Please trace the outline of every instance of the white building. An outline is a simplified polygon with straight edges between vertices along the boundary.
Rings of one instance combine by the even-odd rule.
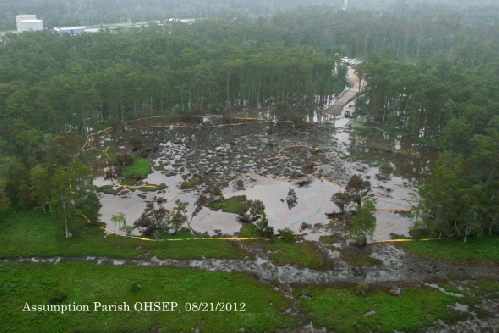
[[[54,31],[60,33],[60,34],[64,33],[72,35],[75,35],[80,34],[85,32],[86,27],[54,27]]]
[[[43,30],[43,22],[42,20],[38,20],[36,19],[36,15],[19,15],[17,16],[16,17],[16,22],[17,32],[20,33],[27,31],[36,31]]]

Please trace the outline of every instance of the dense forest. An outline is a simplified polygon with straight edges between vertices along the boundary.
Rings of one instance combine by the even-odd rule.
[[[22,14],[33,14],[44,21],[44,27],[49,28],[56,26],[92,25],[107,23],[126,22],[162,21],[173,17],[180,18],[205,18],[225,16],[264,17],[270,17],[278,13],[301,8],[305,8],[314,13],[329,9],[337,10],[343,7],[344,0],[333,0],[329,1],[319,0],[221,0],[216,2],[193,0],[170,0],[166,1],[152,0],[144,0],[139,3],[127,0],[77,0],[69,2],[65,0],[29,0],[16,2],[4,0],[0,0],[0,31],[7,30],[15,30],[15,16]],[[412,10],[421,11],[431,11],[433,6],[444,7],[446,10],[450,8],[480,8],[493,5],[493,0],[375,0],[349,0],[348,10],[374,10],[378,12],[390,12],[407,13]]]
[[[499,225],[499,56],[495,56],[469,63],[466,58],[457,57],[451,60],[443,57],[436,58],[431,62],[412,64],[386,59],[377,59],[358,68],[358,72],[368,83],[363,95],[358,98],[358,114],[364,115],[369,123],[382,127],[388,131],[409,135],[425,143],[434,145],[443,151],[433,166],[431,175],[420,186],[421,203],[416,213],[422,216],[419,226],[433,236],[457,234],[465,239],[470,234],[492,233]]]
[[[358,99],[358,114],[364,115],[368,123],[389,131],[408,135],[439,148],[442,152],[429,177],[420,185],[421,202],[414,214],[423,217],[418,224],[429,235],[478,235],[495,230],[498,224],[499,190],[499,98],[498,15],[486,9],[464,11],[434,8],[430,11],[415,7],[406,12],[383,13],[367,11],[340,11],[322,6],[320,10],[300,9],[252,18],[245,16],[198,20],[192,24],[173,23],[153,24],[115,32],[106,31],[75,36],[63,36],[45,31],[25,34],[6,34],[0,47],[0,149],[3,156],[0,168],[0,204],[5,208],[9,201],[27,208],[36,203],[45,208],[68,211],[68,205],[96,220],[96,201],[88,184],[90,171],[70,157],[75,154],[72,150],[85,134],[117,121],[125,121],[151,115],[223,113],[245,109],[268,109],[281,115],[292,112],[307,112],[321,107],[328,96],[344,90],[346,68],[338,64],[340,56],[360,57],[365,62],[356,72],[368,85]],[[63,195],[41,191],[48,180],[65,173],[72,173],[72,191]],[[81,203],[92,199],[93,205]],[[90,212],[83,212],[84,207],[91,207]]]
[[[121,33],[102,33],[72,37],[43,32],[32,34],[8,35],[8,42],[0,47],[0,75],[2,79],[0,109],[2,119],[21,118],[28,124],[46,132],[59,133],[71,128],[84,133],[88,127],[97,128],[100,123],[111,117],[124,121],[147,115],[164,115],[172,112],[195,113],[219,112],[247,107],[260,108],[275,105],[285,108],[314,108],[323,103],[328,95],[341,92],[345,85],[345,68],[336,67],[333,57],[316,51],[310,46],[287,46],[281,29],[249,26],[218,21],[205,21],[192,26],[178,25],[154,26]]]
[[[116,33],[108,32],[70,36],[43,31],[25,34],[7,34],[0,48],[0,149],[2,156],[0,167],[0,205],[3,210],[11,203],[25,210],[37,206],[54,213],[60,221],[87,219],[96,223],[99,205],[92,185],[92,170],[74,158],[85,139],[83,135],[114,123],[154,115],[223,113],[247,109],[273,108],[281,115],[293,110],[299,112],[314,110],[323,105],[329,95],[340,93],[344,88],[346,68],[339,64],[338,58],[307,45],[287,45],[283,29],[256,25],[251,22],[220,19],[202,21],[192,25],[174,23],[137,28]]]

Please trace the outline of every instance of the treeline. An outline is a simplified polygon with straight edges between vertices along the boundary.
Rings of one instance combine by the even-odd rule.
[[[43,134],[19,120],[0,123],[0,146],[2,153],[0,160],[0,212],[8,209],[11,204],[25,210],[37,207],[53,215],[55,220],[64,226],[66,237],[70,237],[70,226],[79,221],[97,223],[99,204],[93,183],[93,175],[90,167],[78,162],[75,157],[86,139],[74,133],[61,135]]]
[[[367,83],[363,95],[359,97],[358,112],[366,116],[369,122],[381,124],[386,127],[399,130],[416,138],[435,139],[441,138],[452,119],[464,119],[469,123],[471,134],[484,134],[484,130],[494,125],[494,116],[499,116],[499,77],[495,73],[499,68],[499,57],[491,58],[491,62],[475,63],[474,68],[468,63],[458,59],[450,59],[439,56],[428,62],[422,62],[418,64],[411,64],[385,59],[376,59],[357,68],[357,72]],[[493,63],[492,59],[496,59],[497,63]],[[467,148],[460,145],[461,150]]]
[[[314,0],[297,0],[293,1],[277,0],[224,0],[216,1],[182,0],[144,0],[139,3],[128,0],[108,0],[104,1],[96,0],[77,0],[70,3],[63,0],[28,0],[19,2],[0,0],[0,30],[6,30],[15,29],[15,16],[21,14],[35,14],[39,18],[44,20],[45,27],[50,27],[64,25],[92,25],[104,23],[127,22],[125,21],[139,22],[168,19],[172,17],[181,18],[204,18],[226,16],[267,16],[279,10],[287,10],[301,6],[321,5],[324,1]],[[343,1],[335,0],[335,4],[338,8]]]
[[[319,11],[305,9],[300,9],[290,12],[278,12],[272,18],[271,24],[276,27],[280,27],[286,30],[288,43],[310,45],[351,57],[367,57],[371,55],[378,55],[399,60],[414,60],[429,59],[438,54],[444,54],[448,56],[459,54],[465,55],[471,53],[494,53],[499,44],[499,31],[497,27],[499,20],[499,14],[496,7],[482,7],[466,10],[461,10],[444,7],[427,7],[423,6],[392,13],[377,11],[358,10],[342,12],[329,7]]]
[[[102,1],[98,0],[77,0],[70,3],[63,0],[28,0],[16,2],[4,0],[0,0],[0,30],[15,30],[15,16],[21,14],[33,14],[44,21],[44,26],[50,28],[57,26],[96,25],[103,23],[130,22],[162,21],[172,17],[181,18],[205,18],[225,16],[238,17],[253,17],[257,16],[270,17],[276,13],[292,10],[298,8],[314,9],[321,11],[333,9],[337,11],[344,6],[344,0],[334,0],[326,2],[319,0],[296,0],[292,1],[278,0],[221,0],[216,2],[193,0],[147,0],[141,1],[140,5],[133,1],[125,0]],[[486,6],[493,5],[491,0],[464,0],[443,1],[435,0],[430,2],[417,0],[376,0],[356,0],[349,3],[348,10],[374,10],[380,12],[395,12],[412,16],[430,12],[439,9],[448,10],[459,7],[465,8],[470,11],[468,7],[473,6],[470,15]]]
[[[438,237],[454,235],[466,241],[469,235],[482,236],[499,230],[499,56],[493,55],[479,61],[470,63],[461,57],[435,57],[432,61],[413,64],[384,59],[375,59],[357,68],[358,73],[367,83],[363,95],[359,97],[358,113],[364,115],[369,123],[383,127],[387,130],[406,134],[438,147],[441,151],[428,176],[420,185],[420,203],[415,209],[418,220],[413,235]]]
[[[329,95],[342,91],[345,85],[345,70],[339,70],[333,57],[324,55],[310,47],[285,47],[281,30],[216,20],[208,20],[191,26],[179,24],[161,26],[157,25],[119,33],[106,33],[86,34],[72,37],[42,32],[8,36],[8,41],[0,46],[0,122],[12,118],[20,119],[44,132],[59,133],[69,130],[78,130],[82,133],[111,117],[125,121],[146,115],[162,115],[173,112],[182,113],[202,113],[228,111],[246,108],[312,109],[321,105]]]

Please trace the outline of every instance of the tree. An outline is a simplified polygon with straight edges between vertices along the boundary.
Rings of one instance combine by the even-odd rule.
[[[24,179],[21,183],[19,191],[19,205],[22,210],[27,210],[31,208],[32,208],[32,197],[31,192]]]
[[[7,210],[9,207],[9,201],[8,197],[7,197],[4,189],[0,187],[0,212],[3,211]]]
[[[332,198],[331,196],[331,201],[333,201],[335,205],[337,205],[340,209],[340,213],[343,215],[345,215],[345,207],[349,205],[351,200],[350,195],[346,193],[338,193],[340,192],[333,194]]]
[[[274,228],[268,226],[268,220],[265,213],[264,212],[262,216],[256,223],[256,228],[257,234],[259,237],[263,237],[268,238],[272,241],[274,240]]]
[[[89,222],[95,225],[98,221],[100,214],[98,213],[101,206],[97,196],[96,192],[93,188],[89,193],[86,194],[84,198],[79,200],[79,206],[81,213],[85,215]]]
[[[76,218],[77,216],[77,210],[75,206],[75,194],[74,190],[75,186],[75,177],[70,167],[60,166],[55,170],[51,183],[51,202],[55,207],[55,217],[57,221],[64,222],[64,225],[66,238],[72,237],[69,231],[68,222]]]
[[[463,218],[465,210],[470,207],[463,201],[465,195],[468,191],[466,185],[468,172],[467,163],[461,155],[455,155],[446,151],[441,153],[431,168],[431,173],[429,178],[420,184],[419,194],[421,198],[421,205],[423,213],[423,220],[431,233],[438,234],[440,238],[442,234],[450,234],[457,231],[456,228],[457,223]]]
[[[145,228],[142,232],[143,237],[150,237],[154,236],[157,237],[158,231],[166,229],[168,226],[168,219],[171,213],[163,207],[159,207],[159,209],[155,210],[153,209],[154,205],[153,203],[148,203],[146,210],[137,221],[134,222],[134,227],[140,227]]]
[[[353,175],[350,179],[345,189],[345,193],[358,205],[361,206],[362,200],[367,194],[371,189],[371,183],[368,181],[364,181],[361,176],[357,175]]]
[[[188,204],[188,202],[183,202],[179,199],[175,201],[176,206],[173,209],[172,213],[169,218],[169,224],[173,227],[175,231],[174,233],[176,234],[183,223],[187,222],[186,212],[186,208]]]
[[[32,182],[35,197],[42,206],[44,213],[46,212],[45,207],[48,202],[49,202],[50,198],[50,184],[51,186],[50,176],[48,172],[48,168],[42,164],[38,164],[31,170],[30,174],[31,184]]]
[[[458,153],[465,154],[469,151],[471,135],[471,126],[466,119],[459,119],[453,118],[445,127],[443,132],[442,141],[445,148],[456,154]]]
[[[265,207],[262,201],[258,200],[248,200],[246,203],[245,207],[244,207],[239,211],[238,216],[239,221],[245,223],[255,222],[256,221],[263,216],[265,208]]]
[[[279,230],[281,238],[282,238],[284,242],[289,243],[295,243],[296,241],[296,237],[292,230],[288,228],[284,228],[286,229]]]
[[[376,218],[374,215],[376,209],[373,202],[368,199],[363,199],[363,206],[356,206],[356,214],[352,221],[350,228],[350,236],[354,239],[357,244],[364,245],[367,243],[367,236],[372,237],[374,233],[376,226]]]
[[[131,226],[127,226],[126,223],[126,219],[123,212],[121,212],[117,215],[115,215],[111,217],[111,221],[117,223],[121,224],[123,225],[119,228],[120,230],[125,232],[128,237],[131,233],[133,229]]]

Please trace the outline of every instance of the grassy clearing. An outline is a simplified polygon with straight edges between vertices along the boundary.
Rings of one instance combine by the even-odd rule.
[[[407,242],[402,242],[394,243],[398,246],[411,250],[417,254],[427,258],[443,260],[455,263],[471,265],[495,265],[499,264],[499,238],[481,238],[483,239],[471,240],[466,243],[458,240],[452,239],[426,240],[419,240]]]
[[[252,223],[249,223],[246,225],[241,229],[239,237],[244,238],[258,238],[256,226]]]
[[[218,202],[213,202],[209,205],[215,210],[219,210],[221,209],[226,212],[232,213],[236,213],[236,214],[245,209],[247,205],[245,196],[237,196]]]
[[[194,178],[188,181],[181,184],[180,188],[187,189],[193,188],[195,186],[201,183],[200,179]]]
[[[409,288],[403,289],[401,297],[396,297],[383,290],[375,290],[364,296],[357,296],[353,288],[335,287],[333,288],[299,288],[295,290],[295,296],[306,295],[312,299],[301,297],[300,303],[307,315],[317,322],[320,327],[325,326],[337,332],[367,332],[371,331],[382,332],[393,332],[394,330],[413,331],[421,327],[432,326],[434,320],[441,319],[450,324],[467,318],[471,314],[448,309],[446,305],[453,305],[457,302],[462,303],[462,298],[455,297],[430,288]]]
[[[290,265],[294,266],[305,267],[316,270],[327,270],[332,269],[332,265],[324,256],[320,254],[312,243],[306,242],[290,244],[278,239],[273,243],[267,245],[267,250],[276,251],[270,257],[273,262],[277,265]]]
[[[70,230],[74,237],[67,240],[64,236],[63,224],[57,224],[50,215],[46,215],[38,211],[20,211],[12,209],[0,216],[0,226],[2,230],[0,234],[0,257],[39,256],[85,256],[89,255],[125,258],[148,258],[154,256],[161,258],[188,259],[215,258],[228,258],[241,259],[245,257],[246,253],[230,241],[213,239],[195,239],[180,241],[149,241],[112,235],[105,237],[102,230],[83,221],[70,221]]]
[[[363,253],[359,250],[347,247],[344,247],[339,250],[343,259],[351,265],[356,266],[374,266],[383,264],[381,260],[372,258],[370,255]]]
[[[134,157],[134,161],[132,165],[124,167],[123,166],[124,175],[127,176],[141,176],[139,177],[144,178],[151,172],[150,163],[152,163],[148,160],[140,157]]]
[[[247,331],[256,332],[273,331],[281,327],[295,327],[299,320],[280,314],[290,305],[285,297],[273,291],[272,286],[259,284],[255,279],[241,274],[157,267],[144,267],[128,266],[110,267],[87,263],[60,263],[56,265],[41,264],[37,265],[22,264],[0,266],[0,300],[3,310],[0,314],[3,332],[18,332],[22,331],[39,332],[147,332],[155,331],[170,332],[189,332],[198,328],[202,332],[238,332],[242,326]],[[89,311],[77,312],[32,312],[22,311],[26,303],[36,305],[51,304],[68,304],[89,305]],[[233,310],[235,303],[240,310],[244,302],[246,311],[186,311],[186,302],[225,303],[231,303]],[[175,312],[135,311],[134,306],[137,302],[173,302],[179,303]],[[125,301],[131,311],[118,312],[94,311],[94,302],[109,305],[123,305]],[[140,289],[134,291],[132,286],[140,283]]]

